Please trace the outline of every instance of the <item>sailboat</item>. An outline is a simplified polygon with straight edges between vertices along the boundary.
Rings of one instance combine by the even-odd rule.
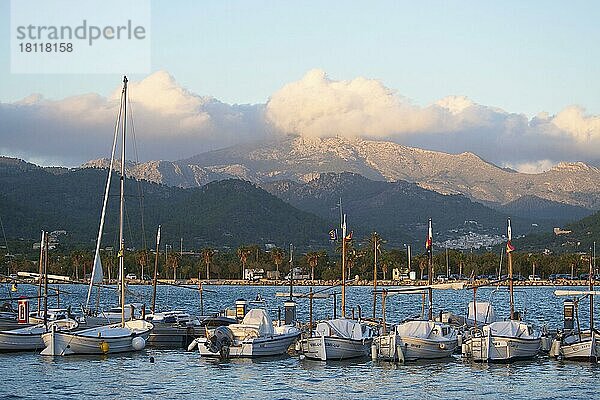
[[[510,316],[509,320],[491,322],[480,329],[476,326],[466,333],[463,341],[462,350],[462,355],[475,361],[488,362],[506,362],[519,359],[527,359],[535,357],[540,350],[542,341],[540,332],[534,330],[533,326],[520,320],[520,315],[514,311],[514,301],[512,253],[515,249],[512,243],[512,231],[509,217],[507,224],[507,231],[508,241],[506,247],[508,262],[509,295],[510,309]]]
[[[119,243],[119,271],[121,318],[120,323],[87,329],[76,332],[65,332],[59,331],[53,327],[50,331],[42,336],[46,348],[42,351],[42,355],[60,356],[74,354],[101,354],[138,351],[144,348],[153,325],[149,322],[142,320],[125,320],[125,289],[124,256],[125,249],[124,240],[124,195],[125,173],[125,144],[127,120],[127,77],[124,76],[119,115],[115,129],[110,163],[107,182],[105,190],[103,206],[93,268],[87,300],[88,305],[93,285],[102,281],[102,266],[99,253],[114,160],[120,124],[122,128],[120,194]]]
[[[360,321],[346,318],[345,296],[346,276],[346,243],[352,239],[352,233],[347,234],[346,215],[342,214],[340,200],[341,227],[342,235],[342,253],[341,299],[342,317],[319,322],[314,330],[310,329],[309,336],[300,341],[299,348],[306,358],[324,361],[331,360],[342,360],[367,356],[369,355],[374,333],[373,329]]]
[[[554,295],[561,296],[570,296],[575,297],[573,301],[566,300],[564,306],[564,329],[553,342],[550,353],[551,356],[568,360],[597,362],[600,358],[600,345],[598,342],[600,338],[600,333],[595,329],[594,322],[594,295],[600,295],[600,291],[594,291],[594,270],[592,262],[592,257],[590,257],[589,280],[589,286],[588,290],[556,290]],[[581,329],[579,318],[578,307],[579,301],[584,297],[589,297],[589,329]],[[574,326],[574,320],[576,321],[577,327]]]
[[[381,335],[373,340],[372,358],[394,361],[413,361],[421,359],[436,359],[448,357],[455,351],[458,345],[457,333],[455,329],[449,325],[433,319],[433,305],[432,298],[434,286],[433,282],[432,231],[432,222],[429,218],[428,233],[426,244],[426,248],[428,255],[428,284],[426,288],[428,295],[428,320],[409,320],[395,325],[390,333]],[[421,288],[409,288],[396,291],[396,293],[424,293]],[[388,290],[383,290],[382,295],[382,304],[383,314],[385,317],[385,300]],[[447,284],[448,288],[452,288],[452,284]]]

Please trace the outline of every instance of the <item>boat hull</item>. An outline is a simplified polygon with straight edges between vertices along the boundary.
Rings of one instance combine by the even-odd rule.
[[[439,340],[420,338],[404,337],[394,334],[376,337],[373,341],[374,348],[377,352],[375,358],[390,361],[414,361],[422,359],[438,359],[450,357],[456,349],[458,345],[457,339]]]
[[[45,347],[42,338],[42,333],[28,334],[19,334],[8,331],[6,332],[0,332],[0,352],[25,351],[32,351],[42,349]]]
[[[200,338],[196,339],[197,344],[200,355],[204,357],[235,358],[240,357],[249,358],[275,356],[282,355],[286,353],[291,345],[296,341],[300,334],[298,330],[297,332],[289,333],[278,335],[248,339],[223,349],[223,351],[215,353],[211,352],[206,345],[207,338]]]
[[[187,348],[190,343],[196,338],[202,335],[204,329],[199,327],[187,326],[189,327],[170,324],[160,323],[154,323],[154,328],[148,337],[147,346],[158,348]]]
[[[153,325],[147,322],[139,320],[126,321],[125,328],[121,328],[119,324],[89,329],[73,333],[53,330],[42,335],[45,347],[41,355],[62,356],[78,354],[83,355],[90,355],[107,354],[129,352],[140,350],[144,348]],[[143,342],[133,340],[137,338],[142,338]]]
[[[492,335],[490,336],[485,335],[467,338],[464,342],[462,350],[463,356],[479,362],[508,362],[521,359],[528,359],[533,358],[538,354],[541,344],[541,338],[524,339],[512,337],[505,337]]]
[[[559,356],[566,360],[581,361],[592,361],[594,362],[600,359],[600,347],[597,342],[597,335],[586,331],[579,335],[573,335],[570,337],[576,337],[575,341],[570,343],[566,343],[557,339],[557,346],[559,346],[558,353],[554,356]]]
[[[300,347],[305,357],[309,359],[325,361],[330,360],[342,360],[368,356],[370,353],[372,338],[358,339],[343,338],[331,336],[317,336],[308,338],[302,340]]]

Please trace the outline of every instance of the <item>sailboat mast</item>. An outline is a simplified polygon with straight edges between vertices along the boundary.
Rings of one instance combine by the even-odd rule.
[[[589,273],[589,287],[590,293],[589,297],[590,309],[589,313],[590,319],[590,327],[592,333],[594,329],[594,297],[592,293],[594,289],[594,270],[592,260],[592,253],[590,258]]]
[[[341,277],[341,305],[342,317],[345,318],[346,314],[345,299],[345,295],[346,283],[345,285],[346,277],[346,272],[345,268],[346,262],[346,217],[344,214],[341,230],[342,228],[342,254],[341,261],[342,259],[341,266],[342,270]],[[340,203],[340,209],[341,207],[341,201]]]
[[[433,267],[432,244],[432,221],[430,217],[428,227],[428,237],[427,241],[428,245],[427,247],[428,253],[428,287],[429,285],[428,292],[428,320],[433,320],[433,313],[432,296],[433,292],[432,288],[433,280]]]
[[[510,316],[510,319],[513,320],[514,318],[514,297],[513,276],[512,253],[512,243],[511,245],[512,237],[512,233],[510,221],[510,218],[508,218],[507,223],[507,234],[508,238],[507,253],[508,271],[509,289]]]
[[[378,236],[376,232],[375,231],[373,236],[374,240],[374,269],[373,292],[373,320],[376,316],[376,312],[377,296],[376,290],[377,292],[377,263],[378,241]]]
[[[123,83],[123,115],[122,136],[121,159],[120,195],[119,235],[119,247],[120,245],[119,258],[120,286],[121,318],[121,323],[123,327],[125,324],[125,304],[124,253],[124,236],[123,232],[124,224],[124,195],[125,173],[125,148],[127,117],[127,83],[128,81],[126,76],[124,76]]]
[[[43,283],[42,279],[43,271],[43,259],[44,249],[45,231],[42,231],[41,237],[40,248],[39,270],[38,279],[38,290],[37,313],[39,317],[41,314],[41,305],[42,287]]]
[[[159,257],[160,241],[161,229],[161,225],[159,225],[158,228],[156,240],[156,250],[154,266],[153,283],[152,305],[151,310],[154,315],[155,312],[156,300],[157,286],[158,264]]]
[[[47,330],[48,324],[48,239],[47,235],[44,235],[43,250],[44,248],[44,269],[43,273],[44,277],[44,325]]]

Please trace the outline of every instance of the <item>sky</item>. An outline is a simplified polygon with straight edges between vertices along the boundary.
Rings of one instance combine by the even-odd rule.
[[[530,172],[546,169],[560,161],[600,161],[600,45],[599,2],[504,1],[500,2],[383,1],[377,2],[335,1],[152,1],[151,72],[130,75],[131,82],[138,83],[139,94],[132,89],[140,139],[154,143],[140,150],[144,159],[181,159],[209,149],[291,133],[320,137],[334,135],[360,136],[449,152],[472,151],[492,162]],[[0,111],[0,154],[16,156],[46,165],[76,165],[89,159],[107,156],[114,115],[114,94],[121,82],[120,74],[11,74],[9,56],[10,2],[2,0],[0,4]],[[43,143],[44,137],[53,137],[53,144]]]

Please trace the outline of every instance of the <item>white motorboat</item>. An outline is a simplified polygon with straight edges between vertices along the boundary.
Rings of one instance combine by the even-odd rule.
[[[41,324],[0,332],[0,352],[5,352],[37,350],[44,348],[44,343],[41,336],[53,328],[59,331],[70,331],[76,329],[78,325],[77,321],[70,319],[60,319],[48,322],[48,326]]]
[[[102,282],[103,278],[100,250],[104,223],[106,214],[117,145],[120,131],[121,133],[121,141],[119,213],[119,249],[118,253],[119,277],[119,287],[120,323],[81,330],[77,332],[63,332],[53,329],[42,336],[46,348],[42,351],[43,355],[59,356],[74,354],[101,354],[138,351],[144,348],[153,325],[149,322],[142,320],[126,320],[125,289],[125,277],[124,254],[126,250],[124,235],[124,202],[125,172],[125,141],[127,125],[127,107],[129,100],[127,94],[127,77],[124,77],[120,106],[117,122],[115,128],[110,162],[104,194],[95,254],[86,304],[86,309],[90,310],[89,303],[93,286]]]
[[[435,321],[411,320],[395,326],[391,333],[374,338],[373,343],[374,358],[392,361],[413,361],[421,359],[437,359],[451,356],[458,346],[457,334],[454,328],[446,324]]]
[[[331,360],[342,360],[361,357],[368,356],[373,338],[373,332],[371,327],[358,321],[342,318],[318,322],[312,336],[312,337],[305,338],[300,341],[299,347],[306,358],[311,359],[324,361]]]
[[[41,353],[42,355],[59,356],[63,356],[75,354],[107,354],[137,351],[141,350],[145,347],[149,334],[153,327],[152,323],[142,320],[126,321],[124,325],[120,323],[88,329],[76,332],[66,332],[53,329],[49,332],[42,335],[45,348]]]
[[[267,313],[261,309],[252,309],[245,316],[241,323],[218,327],[211,332],[208,332],[207,337],[195,339],[187,349],[192,351],[196,346],[200,354],[205,357],[219,357],[224,358],[274,356],[285,354],[290,346],[297,340],[301,332],[297,327],[290,325],[275,326]]]
[[[462,350],[463,356],[470,358],[475,361],[490,362],[510,361],[535,357],[540,350],[541,344],[541,334],[533,329],[532,325],[520,321],[510,320],[504,321],[497,321],[487,325],[484,325],[482,329],[474,328],[465,334]]]

